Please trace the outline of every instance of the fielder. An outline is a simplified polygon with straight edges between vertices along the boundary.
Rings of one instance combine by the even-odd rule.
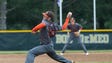
[[[54,15],[52,11],[45,11],[47,12],[43,13],[43,19],[41,23],[36,26],[32,29],[32,33],[34,33],[35,35],[36,31],[40,30],[40,44],[42,45],[38,46],[37,46],[33,48],[30,50],[29,51],[27,55],[26,62],[24,63],[34,63],[34,61],[35,57],[41,55],[42,54],[46,54],[53,59],[59,62],[64,63],[73,63],[73,62],[69,60],[64,58],[64,57],[57,55],[53,47],[53,45],[48,32],[49,32],[48,27],[50,24],[52,18],[53,20],[53,15]]]
[[[70,23],[67,27],[70,31],[69,37],[66,43],[63,48],[61,53],[59,54],[62,55],[64,54],[67,47],[70,43],[70,42],[76,38],[82,47],[86,55],[88,55],[88,54],[87,50],[85,46],[81,41],[80,35],[80,31],[82,28],[82,26],[77,23],[75,23],[75,19],[73,17],[70,19]]]

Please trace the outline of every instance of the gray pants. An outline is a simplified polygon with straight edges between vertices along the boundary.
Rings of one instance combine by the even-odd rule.
[[[61,56],[57,55],[54,49],[52,44],[47,44],[49,45],[41,45],[33,48],[29,51],[27,55],[26,62],[24,63],[34,63],[34,58],[39,55],[44,54],[46,53],[48,56],[57,61],[63,63],[72,63],[72,62],[68,60]]]
[[[67,41],[62,50],[62,53],[64,53],[67,47],[70,43],[70,42],[76,38],[82,47],[84,52],[87,53],[87,50],[85,46],[81,41],[80,35],[79,37],[77,37],[72,33],[71,32]]]

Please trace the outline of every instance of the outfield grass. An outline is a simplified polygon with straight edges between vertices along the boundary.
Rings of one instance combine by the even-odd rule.
[[[0,54],[25,54],[29,51],[0,51]]]
[[[88,52],[92,53],[96,53],[96,52],[100,53],[105,52],[103,53],[108,52],[112,52],[112,50],[88,50]],[[83,50],[65,50],[68,52],[72,52],[70,53],[75,52],[83,52]],[[58,52],[60,52],[59,50]]]
[[[25,54],[29,51],[0,51],[0,54]],[[105,53],[108,52],[112,52],[112,50],[88,50],[89,53],[103,53],[101,52]],[[84,51],[80,50],[66,50],[66,52],[70,53],[74,53],[72,52],[76,53],[80,52],[81,53]],[[62,51],[57,51],[55,52],[60,53]]]

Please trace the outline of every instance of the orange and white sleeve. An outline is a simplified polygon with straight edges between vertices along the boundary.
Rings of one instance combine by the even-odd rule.
[[[65,30],[67,27],[70,20],[70,18],[68,16],[65,20],[65,21],[62,27],[62,30]]]
[[[37,25],[32,29],[32,32],[35,32],[42,28],[43,28],[47,25],[45,23],[41,23]]]

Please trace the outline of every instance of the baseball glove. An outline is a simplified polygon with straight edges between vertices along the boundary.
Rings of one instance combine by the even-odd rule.
[[[80,32],[74,32],[75,36],[78,37],[80,36]]]

